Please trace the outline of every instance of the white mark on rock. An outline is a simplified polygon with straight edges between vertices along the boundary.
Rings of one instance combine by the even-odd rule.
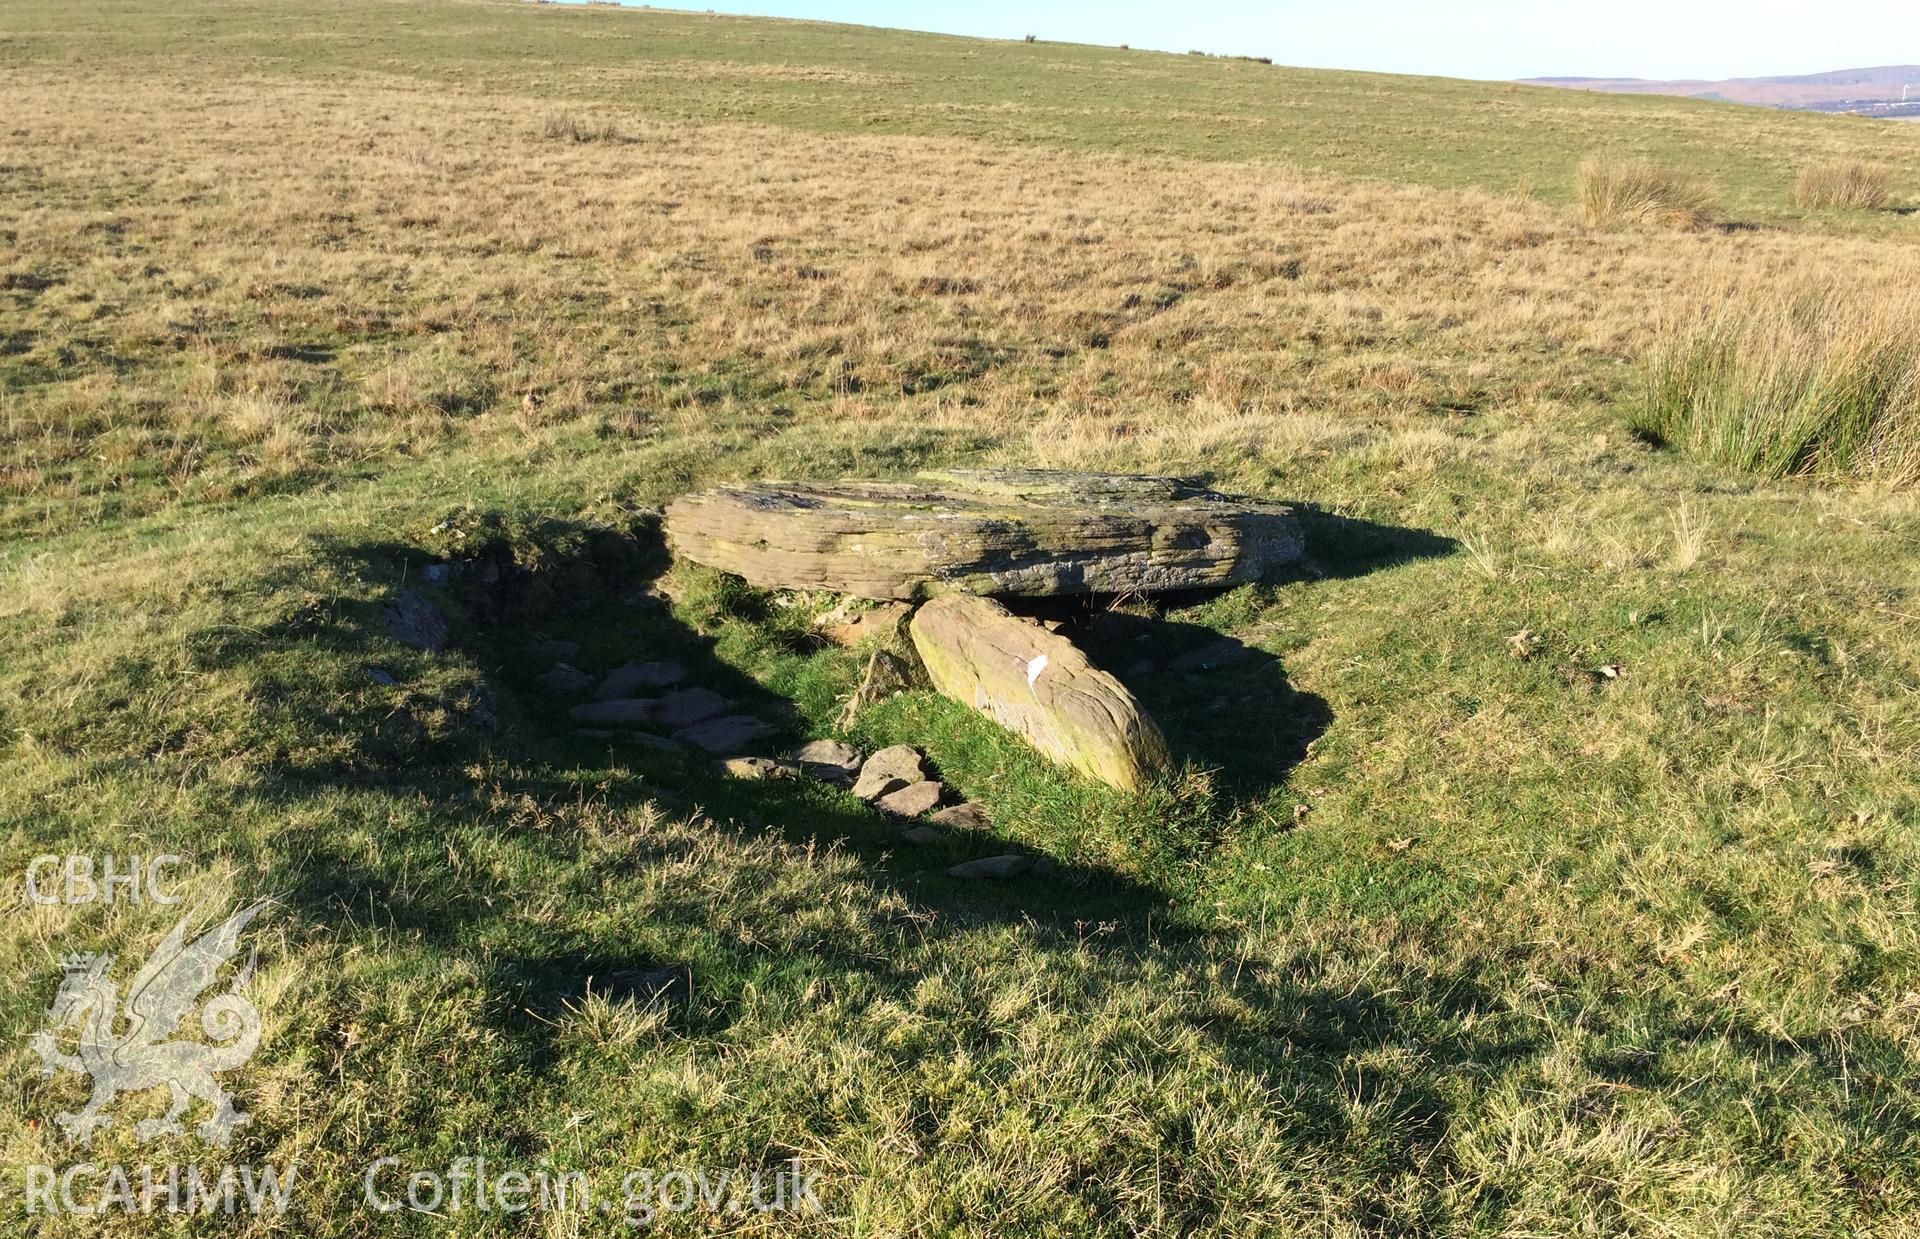
[[[1027,682],[1031,690],[1038,677],[1048,664],[1048,655],[1040,654],[1029,662],[1027,668]]]

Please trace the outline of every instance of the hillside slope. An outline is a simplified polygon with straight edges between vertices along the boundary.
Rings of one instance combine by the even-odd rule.
[[[1900,104],[1910,90],[1916,105],[1920,105],[1920,65],[1897,65],[1832,71],[1814,74],[1733,78],[1715,81],[1697,80],[1662,81],[1628,78],[1552,77],[1525,79],[1524,84],[1614,93],[1672,95],[1774,107],[1832,111]]]
[[[232,0],[206,8],[152,0],[106,9],[41,0],[9,4],[0,63],[56,59],[77,67],[118,64],[127,56],[187,78],[207,71],[262,78],[406,80],[635,110],[657,118],[763,122],[828,131],[962,136],[1091,150],[1276,161],[1403,182],[1568,196],[1572,166],[1584,152],[1644,155],[1691,168],[1720,184],[1733,210],[1771,216],[1788,210],[1784,190],[1799,162],[1836,153],[1883,161],[1920,157],[1920,133],[1793,114],[1755,118],[1696,101],[1605,95],[1432,78],[1296,69],[1239,60],[1044,43],[997,42],[847,26],[581,5],[528,5],[509,0],[436,0],[424,9],[394,0]]]
[[[1791,305],[1833,288],[1889,308],[1920,286],[1913,215],[1790,209],[1797,163],[1847,153],[1888,168],[1899,205],[1914,202],[1906,131],[1751,109],[695,16],[453,0],[12,0],[0,28],[0,865],[17,893],[0,930],[0,1173],[93,1166],[299,1166],[286,1216],[10,1213],[0,1231],[45,1236],[625,1234],[615,1211],[371,1210],[367,1182],[399,1193],[401,1168],[577,1171],[617,1211],[634,1175],[750,1173],[801,1163],[820,1203],[777,1215],[692,1207],[650,1219],[663,1235],[1908,1235],[1920,1220],[1920,504],[1910,491],[1714,469],[1631,430],[1668,323],[1720,307]],[[977,463],[1171,473],[1297,506],[1311,559],[1298,573],[1209,597],[1103,599],[1058,618],[1159,720],[1179,768],[1139,797],[1074,778],[955,702],[908,690],[840,722],[865,661],[816,631],[838,599],[759,591],[668,557],[655,509],[687,491],[744,478],[882,476]],[[139,1141],[167,1090],[123,1094],[84,1148],[63,1130],[89,1083],[34,1053],[75,953],[94,953],[122,995],[183,913],[204,922],[271,894],[238,956],[265,1035],[220,1082],[251,1117],[223,1150],[185,1132]],[[574,719],[601,675],[659,661],[779,729],[766,756],[811,739],[914,746],[986,822],[915,838],[848,792],[807,778],[733,779],[702,753]],[[1682,160],[1722,182],[1714,225],[1593,227],[1561,200],[1594,147]],[[183,903],[29,902],[21,876],[37,856],[180,856],[166,879]],[[1010,853],[1052,862],[1010,881],[959,881],[955,864]]]

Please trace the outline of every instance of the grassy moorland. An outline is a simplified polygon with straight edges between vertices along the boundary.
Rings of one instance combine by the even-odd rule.
[[[79,1157],[49,1118],[82,1098],[75,1076],[42,1081],[28,1047],[69,950],[119,951],[123,979],[175,917],[157,906],[11,904],[0,944],[6,1228],[34,1233],[600,1233],[600,1218],[366,1214],[359,1179],[373,1158],[577,1168],[604,1185],[629,1168],[750,1168],[796,1156],[820,1175],[817,1214],[663,1218],[670,1233],[737,1227],[842,1233],[1903,1234],[1920,1224],[1920,508],[1909,485],[1745,471],[1641,436],[1657,367],[1704,312],[1792,305],[1838,283],[1862,304],[1902,305],[1920,270],[1914,215],[1796,208],[1797,170],[1835,159],[1891,170],[1890,207],[1912,206],[1918,128],[1673,101],[1279,69],[1248,63],[631,11],[490,3],[16,4],[0,30],[0,861],[15,875],[39,852],[181,853],[183,890],[217,908],[274,892],[252,988],[268,1038],[232,1085],[252,1115],[230,1156],[299,1165],[303,1187],[283,1219],[26,1218],[11,1210],[21,1166]],[[580,640],[584,667],[669,655],[802,738],[829,734],[859,660],[808,635],[823,598],[767,598],[683,566],[663,570],[647,508],[695,486],[744,476],[890,474],[956,461],[1166,471],[1304,504],[1314,564],[1296,578],[1156,611],[1128,601],[1080,618],[1095,657],[1127,667],[1186,763],[1164,789],[1133,799],[1077,783],[954,707],[911,693],[862,715],[850,740],[923,743],[950,783],[993,813],[992,835],[914,849],[860,802],[812,783],[730,784],[698,761],[577,734],[532,684],[543,638]],[[1677,165],[1712,189],[1712,223],[1593,226],[1575,211],[1576,168],[1591,155]],[[666,961],[691,965],[691,997],[655,1008],[577,997],[586,974]],[[447,648],[423,653],[383,632],[380,605],[405,586],[432,592],[452,621]],[[220,1161],[196,1143],[134,1144],[128,1123],[164,1100],[144,1094],[86,1152],[91,1161]],[[944,877],[954,861],[1013,848],[1056,857],[1060,871],[984,888]],[[1178,655],[1227,633],[1258,653],[1217,671],[1176,674]],[[437,591],[421,571],[446,556],[495,564]]]

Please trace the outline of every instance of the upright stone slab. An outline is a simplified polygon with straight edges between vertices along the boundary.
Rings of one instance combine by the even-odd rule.
[[[1047,757],[1123,790],[1139,791],[1169,764],[1167,748],[1159,728],[1115,677],[1093,666],[1082,651],[1068,639],[1011,613],[990,599],[956,595],[933,600],[916,611],[909,634],[936,690],[976,709],[1021,736]]]
[[[1269,502],[1224,496],[1177,479],[1020,469],[932,471],[911,482],[849,481],[809,483],[768,482],[729,486],[681,498],[667,508],[666,529],[677,554],[770,588],[835,591],[875,599],[916,599],[950,593],[1039,596],[1103,592],[1159,592],[1227,586],[1265,579],[1303,554],[1299,524],[1289,508]]]

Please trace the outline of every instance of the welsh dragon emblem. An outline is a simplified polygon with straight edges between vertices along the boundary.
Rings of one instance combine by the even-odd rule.
[[[256,1006],[241,992],[254,969],[251,954],[225,991],[208,998],[200,1014],[200,1029],[215,1045],[173,1036],[236,952],[242,930],[272,901],[260,900],[186,944],[187,917],[173,927],[134,978],[126,995],[124,1029],[118,988],[108,975],[113,955],[72,955],[63,960],[63,981],[47,1014],[47,1026],[31,1040],[48,1077],[63,1069],[91,1077],[92,1094],[81,1112],[56,1115],[60,1126],[81,1145],[88,1145],[95,1130],[112,1124],[107,1110],[118,1095],[168,1087],[172,1101],[164,1116],[137,1121],[133,1132],[141,1143],[182,1131],[179,1120],[195,1097],[210,1104],[215,1112],[195,1128],[207,1143],[225,1146],[235,1128],[249,1121],[214,1077],[242,1066],[258,1047],[262,1025]],[[77,1023],[80,1027],[75,1055],[60,1050],[54,1033]]]

